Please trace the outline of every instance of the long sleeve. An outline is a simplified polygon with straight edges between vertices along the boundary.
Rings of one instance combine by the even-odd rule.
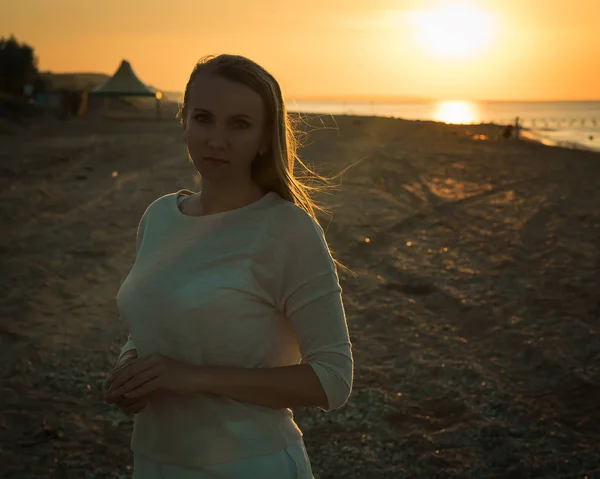
[[[146,210],[139,223],[136,236],[136,257],[138,255],[143,238],[146,222]],[[137,346],[131,334],[129,334],[127,341],[123,347],[117,359],[120,360],[124,354],[130,350],[137,350]]]
[[[288,232],[287,251],[283,272],[281,304],[284,312],[291,322],[298,342],[303,364],[309,364],[315,371],[328,398],[328,411],[339,408],[346,403],[352,391],[353,377],[353,364],[352,347],[349,336],[338,276],[321,227],[309,215],[302,215]]]
[[[137,350],[137,347],[135,341],[132,337],[130,333],[128,336],[128,340],[127,341],[121,350],[120,354],[119,355],[118,360],[120,360],[124,354],[130,350]]]

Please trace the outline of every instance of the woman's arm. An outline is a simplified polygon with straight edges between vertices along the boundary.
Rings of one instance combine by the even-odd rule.
[[[326,410],[328,406],[327,396],[313,368],[308,363],[290,366],[271,368],[246,368],[207,366],[199,366],[196,372],[192,377],[192,392],[204,393],[225,396],[238,401],[247,402],[271,408],[316,407]]]
[[[325,411],[339,408],[346,403],[351,393],[353,381],[353,356],[339,286],[335,272],[319,276],[296,290],[292,296],[287,311],[297,339],[302,357],[302,364],[273,368],[247,368],[200,366],[192,377],[192,391],[222,395],[238,400],[275,408],[316,406]]]
[[[129,358],[135,356],[133,357],[137,358],[137,346],[134,339],[132,337],[129,333],[127,343],[123,347],[118,357],[117,363],[121,363],[124,358],[127,357]]]
[[[331,292],[291,312],[290,318],[298,340],[302,357],[301,364],[271,368],[252,368],[198,365],[186,363],[156,354],[132,362],[121,370],[111,390],[111,396],[132,393],[129,397],[143,396],[157,389],[163,389],[182,394],[211,394],[272,408],[317,407],[327,412],[343,406],[348,399],[352,389],[353,375],[353,361],[341,299],[335,275],[321,277],[317,285],[321,291],[326,290],[326,284],[330,283]]]
[[[136,349],[132,349],[119,356],[119,357],[115,366],[115,369],[118,368],[128,362],[138,358],[137,350]]]
[[[322,230],[312,218],[302,214],[287,232],[286,253],[283,264],[278,300],[279,306],[291,324],[298,342],[302,360],[300,365],[269,368],[200,367],[195,376],[193,391],[215,394],[268,407],[278,408],[315,406],[325,411],[339,408],[345,404],[351,393],[353,381],[353,356],[337,273]]]

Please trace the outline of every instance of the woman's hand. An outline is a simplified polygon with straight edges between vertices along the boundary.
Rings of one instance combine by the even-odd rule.
[[[128,414],[137,414],[143,410],[148,404],[148,397],[141,397],[129,399],[122,396],[116,399],[115,405],[124,412]]]
[[[141,397],[130,399],[120,396],[115,399],[111,398],[109,399],[108,394],[110,387],[114,381],[117,372],[128,363],[138,358],[136,350],[131,350],[124,355],[109,375],[103,382],[102,389],[105,401],[110,404],[115,404],[124,412],[128,414],[136,414],[142,411],[148,404],[148,399],[145,397]]]
[[[154,354],[144,358],[137,358],[115,371],[115,377],[108,389],[108,400],[115,401],[118,397],[123,396],[127,399],[138,398],[145,396],[154,390],[166,390],[179,393],[187,393],[192,391],[196,372],[194,365],[186,363],[158,354]]]

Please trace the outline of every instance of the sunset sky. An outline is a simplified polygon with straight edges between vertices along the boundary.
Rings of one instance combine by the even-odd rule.
[[[600,0],[474,0],[470,1],[410,0],[221,0],[215,1],[181,0],[174,2],[159,0],[106,0],[99,2],[76,0],[3,0],[0,4],[0,36],[16,35],[17,40],[33,45],[42,71],[114,73],[123,58],[129,60],[142,81],[167,91],[182,91],[196,60],[207,54],[232,53],[244,55],[263,65],[279,80],[287,98],[364,96],[371,97],[393,96],[467,100],[573,100],[600,99]]]

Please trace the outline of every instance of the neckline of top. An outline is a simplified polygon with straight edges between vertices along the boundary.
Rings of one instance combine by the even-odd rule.
[[[242,212],[244,212],[259,206],[269,198],[270,198],[277,193],[270,191],[268,192],[257,200],[253,202],[234,209],[212,214],[195,216],[196,215],[186,215],[179,209],[178,200],[182,193],[186,193],[187,196],[192,196],[187,193],[195,194],[191,190],[185,189],[181,189],[174,194],[174,200],[169,201],[175,209],[177,214],[182,217],[198,221],[214,219],[232,215]]]

